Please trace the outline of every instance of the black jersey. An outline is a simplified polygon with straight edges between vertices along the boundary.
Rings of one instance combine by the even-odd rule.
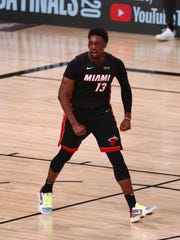
[[[64,76],[70,79],[75,81],[74,89],[70,100],[73,106],[80,108],[89,109],[97,109],[103,107],[108,107],[110,104],[111,84],[114,77],[116,77],[121,87],[121,94],[125,112],[131,112],[132,98],[131,89],[128,81],[127,74],[124,64],[121,60],[108,53],[105,53],[105,58],[104,62],[100,65],[96,65],[88,56],[88,51],[80,55],[76,56],[68,65],[64,73]]]

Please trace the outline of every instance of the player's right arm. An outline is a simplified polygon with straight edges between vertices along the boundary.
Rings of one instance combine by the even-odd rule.
[[[74,83],[76,82],[64,76],[61,83],[59,90],[58,97],[60,103],[67,117],[71,124],[72,128],[74,132],[77,136],[85,135],[86,133],[86,127],[78,122],[73,112],[72,106],[70,100],[69,100],[72,95],[72,94],[74,87]]]

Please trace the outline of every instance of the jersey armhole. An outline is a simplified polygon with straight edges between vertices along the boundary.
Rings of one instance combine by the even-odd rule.
[[[111,56],[111,62],[112,68],[114,72],[114,76],[116,77],[116,69],[115,58],[114,60],[112,54]]]
[[[83,57],[79,55],[78,57],[80,61],[80,74],[83,75],[83,64],[84,66],[83,61]]]

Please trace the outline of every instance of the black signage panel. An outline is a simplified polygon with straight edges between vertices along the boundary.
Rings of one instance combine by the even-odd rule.
[[[109,30],[132,33],[153,34],[159,33],[161,29],[166,27],[165,15],[162,6],[162,1],[158,0],[119,0],[121,1],[113,0],[0,0],[0,21],[31,23],[45,24],[66,26],[73,27],[90,28],[96,26],[104,27]],[[177,26],[178,33],[180,33],[180,1],[177,0],[176,14],[174,14],[174,20]]]

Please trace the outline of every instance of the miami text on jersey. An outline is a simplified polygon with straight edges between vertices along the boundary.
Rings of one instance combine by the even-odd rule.
[[[84,81],[95,82],[109,82],[111,75],[109,74],[86,74],[84,78]]]

